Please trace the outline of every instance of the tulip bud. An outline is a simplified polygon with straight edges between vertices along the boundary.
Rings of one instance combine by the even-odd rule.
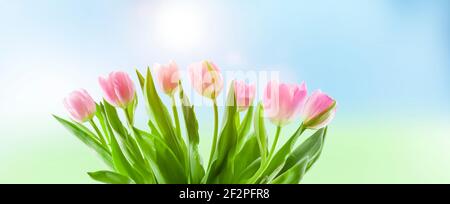
[[[92,98],[87,92],[86,90],[82,89],[80,90],[74,91],[67,96],[64,100],[63,102],[65,107],[69,113],[72,119],[78,122],[82,123],[92,119],[96,111],[96,104]]]
[[[99,77],[99,83],[104,94],[104,96],[107,102],[117,107],[124,108],[128,107],[129,104],[134,100],[135,94],[135,87],[132,81],[127,73],[119,71],[115,72],[111,72],[108,76],[104,77]]]
[[[317,90],[309,97],[305,105],[305,107],[302,113],[303,123],[306,128],[313,129],[319,129],[324,127],[328,125],[334,117],[335,115],[337,104],[335,100],[326,94],[319,90]]]
[[[236,102],[238,109],[238,111],[245,111],[253,102],[255,95],[255,91],[256,89],[254,84],[250,85],[242,81],[235,81],[234,84],[235,93],[236,97]]]
[[[179,85],[180,76],[177,64],[173,61],[170,61],[169,64],[164,65],[156,64],[154,66],[159,84],[164,92],[169,95],[173,95]]]
[[[278,126],[281,126],[290,122],[296,118],[302,110],[307,97],[307,90],[306,85],[304,82],[300,85],[294,84],[288,84],[280,83],[273,81],[267,84],[264,94],[263,102],[265,114],[272,122]]]
[[[220,93],[223,87],[223,78],[219,69],[213,62],[204,60],[204,61],[196,63],[189,65],[188,69],[190,77],[191,83],[195,90],[200,94],[211,99],[215,99]]]

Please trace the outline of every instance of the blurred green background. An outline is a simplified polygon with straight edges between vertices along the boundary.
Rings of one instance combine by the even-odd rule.
[[[176,1],[144,1],[96,0],[64,1],[0,0],[0,158],[0,183],[93,183],[85,172],[105,169],[100,159],[52,118],[51,113],[67,117],[61,101],[71,90],[84,87],[98,100],[102,99],[96,77],[114,70],[123,70],[133,74],[134,67],[143,70],[146,66],[175,59],[183,70],[189,63],[205,59],[213,59],[223,70],[264,71],[278,71],[283,81],[296,82],[306,81],[310,91],[320,88],[337,99],[339,106],[336,118],[331,124],[322,156],[304,179],[303,183],[450,183],[450,44],[450,2],[445,0],[388,0],[366,1],[355,0],[285,1],[206,1],[202,0]],[[197,107],[201,131],[201,151],[206,157],[212,134],[212,107]],[[138,125],[143,128],[147,117],[142,103],[137,116]],[[296,127],[297,121],[282,131],[290,134]],[[268,124],[271,134],[275,128]],[[186,78],[185,87],[189,89]]]
[[[446,127],[450,122],[449,118],[437,116],[435,121],[422,123],[414,120],[372,119],[368,120],[369,124],[363,123],[357,118],[337,118],[330,127],[323,153],[320,159],[305,177],[302,183],[450,183],[450,157],[448,148],[450,144],[449,132],[450,128]],[[43,125],[41,129],[37,126],[32,130],[19,131],[24,135],[39,135],[46,140],[38,139],[28,143],[18,144],[11,148],[9,157],[1,157],[2,166],[0,170],[0,178],[2,183],[94,183],[85,172],[100,170],[106,168],[94,152],[87,148],[55,123]],[[211,132],[202,131],[201,150],[205,159],[210,145]],[[290,125],[283,132],[287,133],[293,131],[294,125]],[[6,152],[4,148],[1,152]]]

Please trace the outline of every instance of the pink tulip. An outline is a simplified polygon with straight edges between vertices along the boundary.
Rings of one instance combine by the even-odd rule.
[[[190,77],[191,83],[195,90],[200,94],[211,99],[215,99],[220,93],[223,87],[223,78],[219,69],[213,62],[204,60],[204,61],[196,63],[189,65],[188,69]]]
[[[304,82],[300,85],[294,84],[288,84],[280,83],[273,81],[267,84],[264,94],[263,103],[266,116],[276,125],[281,126],[290,122],[296,118],[302,110],[307,97],[307,90],[306,85]]]
[[[87,92],[87,91],[83,89],[79,89],[81,90],[74,91],[67,96],[64,100],[63,102],[65,107],[68,111],[72,119],[78,122],[82,123],[92,119],[96,111],[96,104],[92,98]]]
[[[173,95],[176,89],[178,88],[179,84],[180,76],[177,64],[173,61],[170,61],[169,64],[164,65],[156,64],[154,66],[157,75],[158,81],[162,89],[165,93],[169,95]]]
[[[108,76],[104,77],[99,77],[99,83],[103,91],[106,101],[113,105],[117,107],[126,108],[134,100],[135,94],[135,87],[132,81],[127,73],[119,71],[115,72],[111,72]]]
[[[247,84],[243,81],[235,81],[234,84],[235,93],[236,97],[236,103],[239,111],[243,111],[247,109],[253,102],[255,95],[255,91],[256,89],[254,84],[251,85]]]
[[[307,128],[314,129],[319,129],[324,127],[328,125],[335,116],[336,108],[336,101],[332,98],[320,90],[317,90],[309,97],[305,105],[305,107],[302,113],[303,123]]]

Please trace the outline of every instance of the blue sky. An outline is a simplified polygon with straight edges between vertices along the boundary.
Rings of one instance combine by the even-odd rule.
[[[13,85],[17,90],[0,89],[3,96],[16,95],[17,104],[24,107],[27,103],[22,100],[30,89],[37,95],[41,94],[55,103],[47,103],[46,111],[58,111],[61,107],[56,108],[63,96],[72,89],[80,87],[92,88],[95,95],[99,96],[96,81],[98,75],[119,69],[131,72],[135,68],[143,68],[156,62],[163,63],[174,58],[183,68],[192,62],[204,59],[213,59],[222,69],[265,70],[278,70],[285,81],[293,82],[306,81],[311,89],[321,88],[337,98],[345,114],[358,114],[363,112],[396,111],[401,114],[401,109],[430,110],[449,110],[450,65],[449,54],[449,1],[390,1],[386,0],[374,1],[345,0],[340,2],[330,0],[316,1],[221,1],[59,1],[55,0],[35,1],[13,1],[1,0],[0,5],[0,23],[2,27],[0,34],[0,83]],[[31,85],[27,89],[20,79]],[[48,92],[47,88],[55,88],[53,92]],[[4,110],[13,115],[12,109]],[[63,83],[56,88],[54,83]]]
[[[308,1],[304,0],[280,1],[257,0],[249,1],[230,0],[224,1],[190,0],[176,1],[116,0],[80,0],[76,1],[46,0],[0,0],[0,102],[0,161],[6,168],[0,168],[0,182],[90,182],[84,172],[103,169],[95,155],[53,120],[51,114],[67,116],[61,101],[73,89],[85,88],[98,100],[102,99],[96,77],[115,70],[124,70],[132,74],[135,68],[142,70],[148,65],[175,59],[183,70],[190,63],[204,59],[211,59],[224,70],[279,71],[282,81],[297,82],[306,81],[310,90],[319,88],[336,98],[339,104],[337,115],[331,126],[329,141],[315,175],[312,171],[309,182],[376,182],[448,182],[449,158],[448,122],[450,118],[450,0],[330,0]],[[202,137],[201,149],[209,149],[212,110],[208,108],[197,108]],[[142,101],[137,119],[140,127],[144,127],[146,117]],[[296,125],[290,125],[285,132],[289,132]],[[268,125],[269,134],[274,125]]]

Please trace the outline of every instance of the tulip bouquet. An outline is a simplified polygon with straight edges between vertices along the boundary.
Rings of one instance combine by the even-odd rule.
[[[87,173],[92,179],[105,183],[115,183],[184,184],[234,183],[251,184],[269,183],[275,184],[298,183],[319,157],[323,147],[328,125],[336,113],[336,101],[319,90],[308,96],[305,82],[299,85],[280,83],[276,81],[269,82],[265,88],[262,101],[253,107],[256,87],[241,81],[234,81],[230,84],[221,126],[219,126],[219,113],[217,103],[217,97],[223,89],[223,78],[218,67],[212,61],[203,61],[188,66],[191,83],[195,91],[212,101],[214,116],[214,130],[212,134],[212,144],[207,164],[203,162],[198,149],[200,140],[199,127],[193,106],[185,93],[181,84],[178,67],[173,61],[166,65],[154,65],[157,81],[155,82],[149,67],[144,75],[137,71],[138,84],[143,93],[146,107],[149,115],[148,126],[144,128],[137,127],[133,121],[138,102],[135,85],[126,72],[112,72],[108,76],[98,78],[105,99],[97,104],[85,90],[74,91],[63,101],[72,119],[68,120],[54,116],[59,122],[83,142],[97,152],[110,169]],[[288,134],[286,142],[280,146],[278,142],[283,126],[297,119],[301,114],[302,122],[294,133]],[[276,133],[270,144],[266,130],[265,118],[269,119],[276,127]],[[158,94],[155,84],[171,99],[171,113]],[[298,139],[307,129],[316,130],[301,143],[297,144]],[[181,106],[175,105],[179,99]],[[83,124],[89,122],[89,127]],[[180,120],[180,114],[184,120]]]

